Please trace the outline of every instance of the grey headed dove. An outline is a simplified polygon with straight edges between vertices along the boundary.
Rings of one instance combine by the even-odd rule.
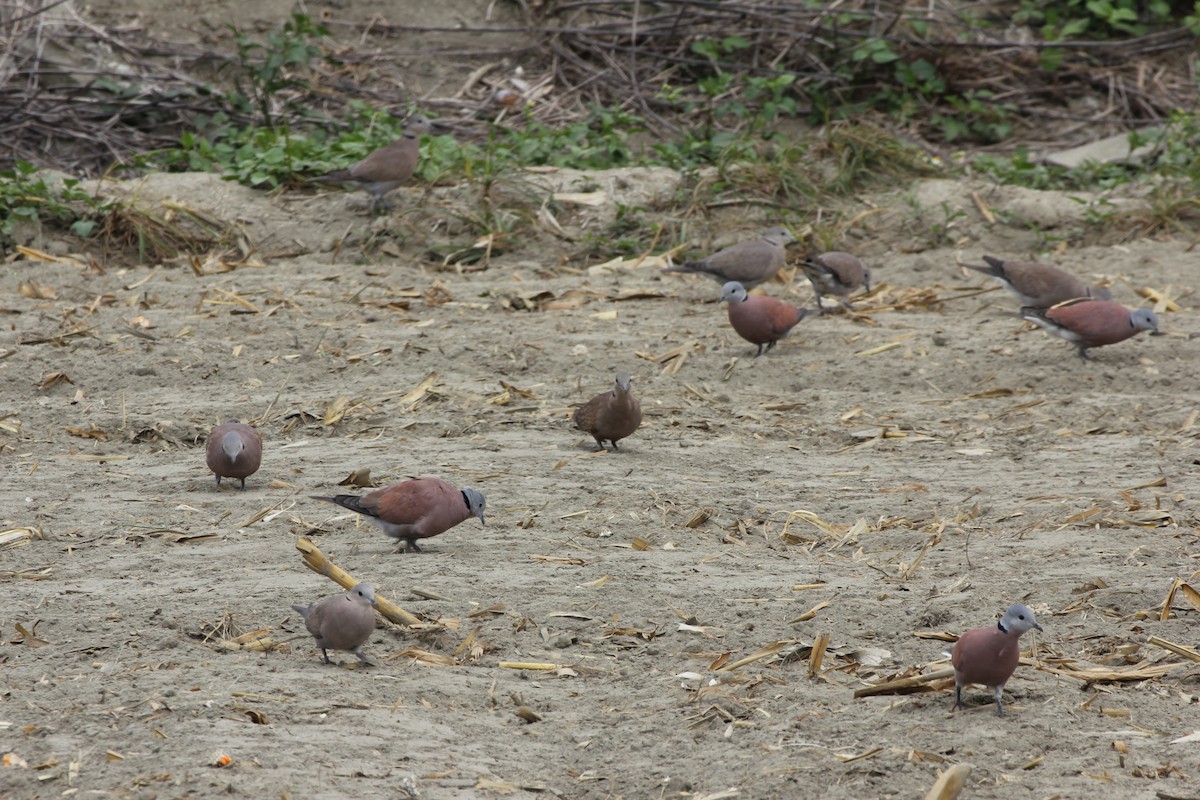
[[[1023,318],[1040,326],[1050,333],[1073,343],[1082,359],[1090,360],[1087,349],[1118,343],[1147,330],[1159,335],[1159,319],[1150,309],[1139,309],[1132,312],[1116,302],[1105,300],[1080,299],[1062,303],[1043,310],[1034,308],[1022,308],[1021,313]]]
[[[665,268],[663,272],[703,273],[723,284],[733,280],[739,282],[749,290],[777,275],[786,262],[786,246],[796,241],[786,228],[777,226],[767,230],[758,238],[737,243],[701,260]]]
[[[755,358],[764,353],[764,347],[768,351],[808,314],[808,309],[794,306],[771,297],[758,295],[750,296],[740,282],[732,281],[724,284],[720,300],[729,302],[727,308],[729,321],[736,332],[744,339],[758,346]]]
[[[831,251],[807,259],[800,264],[801,268],[809,279],[814,289],[818,311],[823,314],[824,309],[821,303],[822,296],[829,295],[836,296],[845,308],[852,309],[849,299],[850,295],[862,287],[869,292],[871,288],[871,273],[859,258],[847,252]]]
[[[985,265],[963,264],[967,268],[995,278],[1016,298],[1021,306],[1043,309],[1074,298],[1111,299],[1111,293],[1106,288],[1088,286],[1073,275],[1051,265],[1025,261],[1005,261],[984,254]]]
[[[640,402],[631,392],[630,376],[624,372],[617,372],[612,390],[596,395],[573,412],[573,420],[577,428],[592,435],[600,449],[604,449],[604,440],[610,441],[614,450],[618,449],[618,441],[629,436],[637,430],[643,419]]]
[[[1043,630],[1030,608],[1020,604],[1012,604],[996,625],[972,629],[962,634],[951,651],[951,659],[955,672],[955,709],[964,707],[962,700],[962,688],[968,684],[980,684],[993,689],[998,716],[1005,716],[1002,701],[1002,689],[1019,664],[1021,635],[1030,629]]]
[[[327,597],[318,603],[305,606],[296,604],[290,606],[303,617],[307,629],[313,636],[317,645],[321,650],[325,663],[333,663],[328,656],[328,649],[350,651],[364,664],[370,665],[360,648],[369,638],[375,627],[375,613],[373,607],[375,600],[373,585],[367,583],[359,583],[352,589],[342,594]]]
[[[311,496],[315,499],[333,503],[363,515],[383,530],[387,536],[404,541],[404,551],[421,552],[416,540],[439,535],[472,516],[477,517],[486,525],[485,515],[486,499],[482,493],[472,488],[459,489],[447,482],[437,478],[414,478],[373,491],[365,495]]]
[[[377,207],[390,208],[383,197],[409,180],[415,172],[419,156],[420,134],[430,131],[431,122],[422,114],[409,119],[401,138],[371,153],[361,160],[347,168],[335,171],[313,179],[316,183],[352,185],[371,194],[370,212],[374,212]]]
[[[214,473],[218,486],[223,478],[240,479],[241,488],[245,490],[245,479],[256,472],[261,465],[262,453],[262,438],[258,431],[249,425],[233,420],[214,426],[206,439],[206,462],[209,469]]]

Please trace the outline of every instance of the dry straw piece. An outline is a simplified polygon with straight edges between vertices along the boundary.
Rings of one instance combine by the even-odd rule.
[[[305,563],[312,570],[332,580],[349,591],[360,582],[346,572],[332,563],[308,537],[300,537],[296,543],[296,547],[301,553]],[[375,609],[392,623],[408,626],[415,626],[421,624],[421,620],[376,592]]]
[[[971,764],[957,764],[943,772],[925,796],[924,800],[953,800],[959,796],[972,770]]]

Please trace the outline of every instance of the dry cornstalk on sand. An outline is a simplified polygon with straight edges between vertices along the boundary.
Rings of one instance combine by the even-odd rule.
[[[315,544],[308,537],[300,537],[295,545],[302,555],[305,563],[312,570],[332,580],[348,590],[352,589],[359,581],[331,562]],[[420,624],[421,620],[376,592],[375,597],[375,608],[384,617],[395,624],[413,626]]]
[[[970,764],[956,764],[941,774],[938,779],[925,796],[925,800],[953,800],[959,796],[972,769]]]

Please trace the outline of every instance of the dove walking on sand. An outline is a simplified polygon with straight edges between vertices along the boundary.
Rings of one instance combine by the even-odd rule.
[[[871,291],[871,273],[859,258],[850,253],[838,251],[830,251],[810,258],[800,263],[801,268],[812,284],[819,313],[824,314],[821,297],[827,295],[836,296],[845,308],[853,309],[849,299],[854,292],[861,288]]]
[[[720,300],[728,302],[727,310],[729,320],[733,328],[743,339],[758,346],[755,358],[763,354],[764,348],[768,351],[808,314],[808,309],[794,306],[774,298],[760,295],[749,295],[743,285],[734,280],[723,285]]]
[[[245,479],[255,473],[261,465],[262,453],[262,437],[253,427],[235,420],[231,420],[213,427],[206,440],[206,461],[208,468],[214,473],[218,486],[223,478],[240,479],[241,489],[245,490]]]
[[[337,170],[313,179],[316,183],[352,185],[371,194],[370,213],[374,212],[377,207],[391,208],[383,197],[409,180],[415,172],[419,156],[420,134],[430,131],[431,122],[421,114],[409,119],[402,137],[368,155],[348,168]]]
[[[665,268],[663,272],[703,273],[723,284],[732,281],[737,281],[749,290],[777,276],[786,261],[786,246],[797,241],[784,227],[771,227],[758,238],[737,243],[703,259]]]
[[[1002,689],[1019,664],[1021,635],[1031,629],[1043,630],[1030,608],[1021,604],[1012,604],[996,625],[972,629],[962,634],[951,651],[951,659],[955,672],[955,709],[965,707],[962,701],[962,688],[968,684],[979,684],[992,688],[998,716],[1005,716],[1002,701]]]
[[[596,395],[573,412],[573,420],[577,428],[592,435],[600,449],[604,449],[604,440],[610,441],[614,450],[618,449],[618,441],[629,436],[637,430],[643,419],[640,402],[631,392],[630,376],[624,372],[617,372],[612,390]]]
[[[1154,336],[1160,334],[1158,317],[1150,309],[1139,309],[1132,312],[1116,302],[1105,300],[1080,299],[1062,303],[1043,310],[1032,308],[1022,308],[1021,314],[1023,318],[1040,326],[1050,333],[1073,343],[1082,359],[1091,360],[1087,349],[1119,343],[1144,331],[1151,331]]]
[[[983,258],[987,265],[964,264],[965,267],[996,279],[1014,296],[1022,307],[1044,309],[1071,299],[1084,298],[1107,300],[1112,296],[1106,288],[1089,286],[1071,274],[1051,265],[1025,261],[1004,261],[984,254]]]
[[[473,487],[460,489],[441,479],[428,477],[414,478],[376,490],[365,495],[312,496],[312,499],[330,502],[365,516],[388,536],[405,542],[405,551],[421,552],[416,541],[438,535],[471,517],[478,517],[485,526],[486,497]]]
[[[353,589],[342,594],[327,597],[318,603],[305,606],[296,604],[290,606],[303,617],[307,629],[313,636],[317,645],[321,650],[325,663],[333,663],[328,655],[328,649],[350,651],[365,665],[370,665],[361,649],[375,629],[375,613],[373,607],[375,598],[373,586],[368,583],[358,583]]]

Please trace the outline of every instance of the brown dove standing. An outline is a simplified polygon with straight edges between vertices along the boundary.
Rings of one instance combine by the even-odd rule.
[[[784,227],[772,227],[756,239],[744,241],[726,248],[701,260],[665,268],[663,272],[703,273],[723,284],[733,280],[740,283],[749,290],[773,278],[786,263],[786,246],[796,241]]]
[[[371,194],[370,212],[374,212],[377,207],[391,208],[383,197],[409,180],[416,170],[419,154],[420,135],[430,130],[430,121],[422,115],[417,115],[408,122],[402,137],[368,155],[358,162],[345,169],[337,170],[313,179],[316,183],[353,185]]]
[[[720,300],[729,302],[727,308],[729,321],[736,332],[744,339],[758,346],[755,358],[764,353],[764,344],[768,352],[778,340],[788,335],[792,328],[807,315],[808,309],[794,306],[771,297],[758,295],[750,296],[740,282],[732,281],[724,284]]]
[[[1159,335],[1159,319],[1150,309],[1139,309],[1131,312],[1116,301],[1081,299],[1064,302],[1046,309],[1024,308],[1020,312],[1023,318],[1040,326],[1050,333],[1073,343],[1082,359],[1092,360],[1086,351],[1090,348],[1119,343],[1145,330]]]
[[[245,490],[245,479],[256,472],[261,465],[262,451],[262,438],[258,431],[249,425],[233,420],[215,426],[209,433],[206,443],[206,462],[209,469],[215,474],[218,486],[223,478],[240,479],[241,488]]]
[[[363,515],[383,530],[385,534],[405,543],[405,551],[421,552],[416,540],[439,535],[472,516],[477,517],[486,525],[485,515],[486,499],[482,493],[472,488],[459,489],[447,482],[437,478],[414,478],[376,490],[365,495],[311,496],[315,499],[333,503]]]
[[[831,251],[810,258],[800,263],[801,268],[809,279],[813,287],[819,312],[825,314],[821,301],[822,295],[832,295],[837,297],[845,308],[852,309],[849,299],[850,295],[860,288],[864,288],[869,292],[871,288],[871,273],[859,258],[847,252]]]
[[[325,663],[333,663],[328,656],[328,649],[350,651],[365,665],[370,665],[360,648],[375,629],[375,614],[373,607],[375,600],[373,586],[368,583],[358,583],[353,589],[342,594],[328,597],[318,603],[305,606],[296,604],[290,606],[303,617],[307,629],[313,636],[317,645],[321,650]]]
[[[577,428],[592,435],[600,449],[604,449],[604,440],[610,440],[613,450],[618,450],[618,441],[629,436],[639,428],[643,418],[639,400],[631,392],[630,376],[624,372],[617,372],[613,390],[595,396],[574,411],[573,419]]]
[[[1052,265],[1023,261],[1005,261],[984,255],[987,266],[964,264],[967,268],[995,278],[1017,299],[1021,306],[1042,309],[1076,298],[1110,299],[1111,295],[1106,288],[1088,286],[1074,276]]]
[[[1003,688],[1019,664],[1021,635],[1030,629],[1043,630],[1031,609],[1021,604],[1012,604],[996,625],[972,629],[962,634],[951,651],[951,659],[955,672],[955,709],[964,707],[962,700],[962,688],[968,684],[979,684],[993,688],[997,715],[1005,716],[1001,700]]]

